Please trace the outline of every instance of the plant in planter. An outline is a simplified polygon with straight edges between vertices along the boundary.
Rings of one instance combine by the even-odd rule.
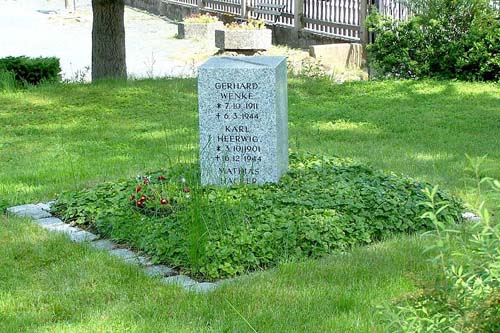
[[[214,40],[215,29],[223,29],[223,22],[219,21],[218,17],[207,14],[197,14],[186,17],[183,22],[179,23],[178,28],[178,37],[182,39],[203,39]]]
[[[246,22],[239,24],[234,22],[225,26],[223,30],[216,29],[215,34],[215,46],[222,50],[266,50],[270,48],[272,44],[272,31],[266,28],[264,21],[251,19],[249,18]]]

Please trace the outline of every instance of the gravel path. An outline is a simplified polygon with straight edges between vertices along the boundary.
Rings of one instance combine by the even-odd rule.
[[[0,0],[0,57],[24,55],[32,57],[43,56],[55,56],[60,58],[63,78],[73,80],[90,79],[92,14],[90,0],[78,0],[76,10],[64,10],[64,0]],[[163,18],[126,7],[125,20],[128,73],[130,77],[194,76],[197,66],[218,50],[202,41],[184,40],[176,39],[177,25]]]

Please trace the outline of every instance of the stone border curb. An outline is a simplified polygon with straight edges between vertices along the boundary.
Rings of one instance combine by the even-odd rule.
[[[85,230],[72,226],[53,216],[50,212],[51,207],[54,202],[52,201],[47,203],[29,204],[10,207],[6,209],[8,215],[31,218],[37,224],[48,231],[61,233],[67,235],[71,241],[78,243],[88,242],[91,247],[105,251],[111,255],[115,256],[127,263],[140,266],[147,275],[152,276],[160,276],[163,283],[168,284],[176,284],[191,292],[200,293],[205,293],[214,290],[221,282],[198,282],[185,275],[181,275],[174,269],[165,265],[154,265],[149,258],[138,254],[129,249],[124,248],[120,248],[118,244],[106,239],[99,239],[98,236]]]

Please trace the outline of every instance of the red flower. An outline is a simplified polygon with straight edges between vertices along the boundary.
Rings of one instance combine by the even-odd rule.
[[[136,188],[136,192],[139,192],[143,189],[142,188],[141,186],[137,186]]]
[[[147,199],[148,198],[144,195],[142,195],[140,199],[140,201],[146,201]]]
[[[167,204],[167,200],[164,198],[163,197],[160,201],[160,204],[163,205]]]
[[[184,187],[182,191],[185,193],[189,193],[190,191],[189,187]]]
[[[150,183],[149,182],[149,180],[147,177],[143,179],[143,183],[146,184]]]
[[[131,195],[130,198],[131,202],[133,200],[135,200],[135,195]]]
[[[161,181],[165,180],[166,179],[163,175],[159,175],[161,176],[158,176],[158,180]]]
[[[139,200],[139,201],[136,202],[136,206],[139,207],[143,207],[143,202]]]

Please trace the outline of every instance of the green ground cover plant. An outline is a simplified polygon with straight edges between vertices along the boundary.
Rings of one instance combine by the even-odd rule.
[[[155,172],[126,181],[115,183],[105,183],[89,190],[65,193],[58,198],[52,211],[69,223],[74,221],[97,230],[99,234],[145,251],[158,262],[178,266],[183,271],[207,279],[214,279],[237,275],[271,267],[281,262],[294,262],[308,258],[316,258],[330,253],[347,251],[355,245],[379,241],[395,233],[408,233],[428,229],[431,225],[419,218],[425,208],[419,204],[425,199],[422,190],[430,185],[371,169],[365,166],[347,161],[325,157],[292,155],[288,173],[276,184],[267,184],[263,186],[201,187],[196,165],[175,166],[169,170]],[[459,200],[440,192],[435,196],[450,203],[446,210],[441,211],[439,217],[451,223],[460,221],[463,207]]]
[[[133,331],[234,332],[252,332],[242,316],[259,332],[387,332],[375,308],[411,292],[417,292],[442,276],[427,260],[432,254],[422,252],[434,239],[415,236],[400,236],[316,260],[280,264],[274,269],[238,278],[210,295],[193,295],[146,277],[139,271],[85,245],[72,244],[62,236],[49,234],[23,219],[0,216],[0,331],[113,332]],[[0,92],[0,200],[2,207],[51,200],[62,191],[77,191],[122,178],[133,178],[146,170],[170,169],[172,165],[195,162],[198,147],[196,84],[195,80],[147,80],[124,83],[110,82],[88,85],[45,85],[21,91]],[[333,85],[326,80],[292,78],[289,82],[289,114],[290,146],[293,152],[313,152],[318,155],[338,156],[435,184],[471,203],[475,202],[477,187],[463,171],[466,165],[464,152],[473,157],[486,155],[480,177],[500,178],[500,152],[498,133],[500,125],[500,89],[494,84],[441,81],[405,81],[361,82]],[[489,205],[492,221],[498,222],[498,210]]]

